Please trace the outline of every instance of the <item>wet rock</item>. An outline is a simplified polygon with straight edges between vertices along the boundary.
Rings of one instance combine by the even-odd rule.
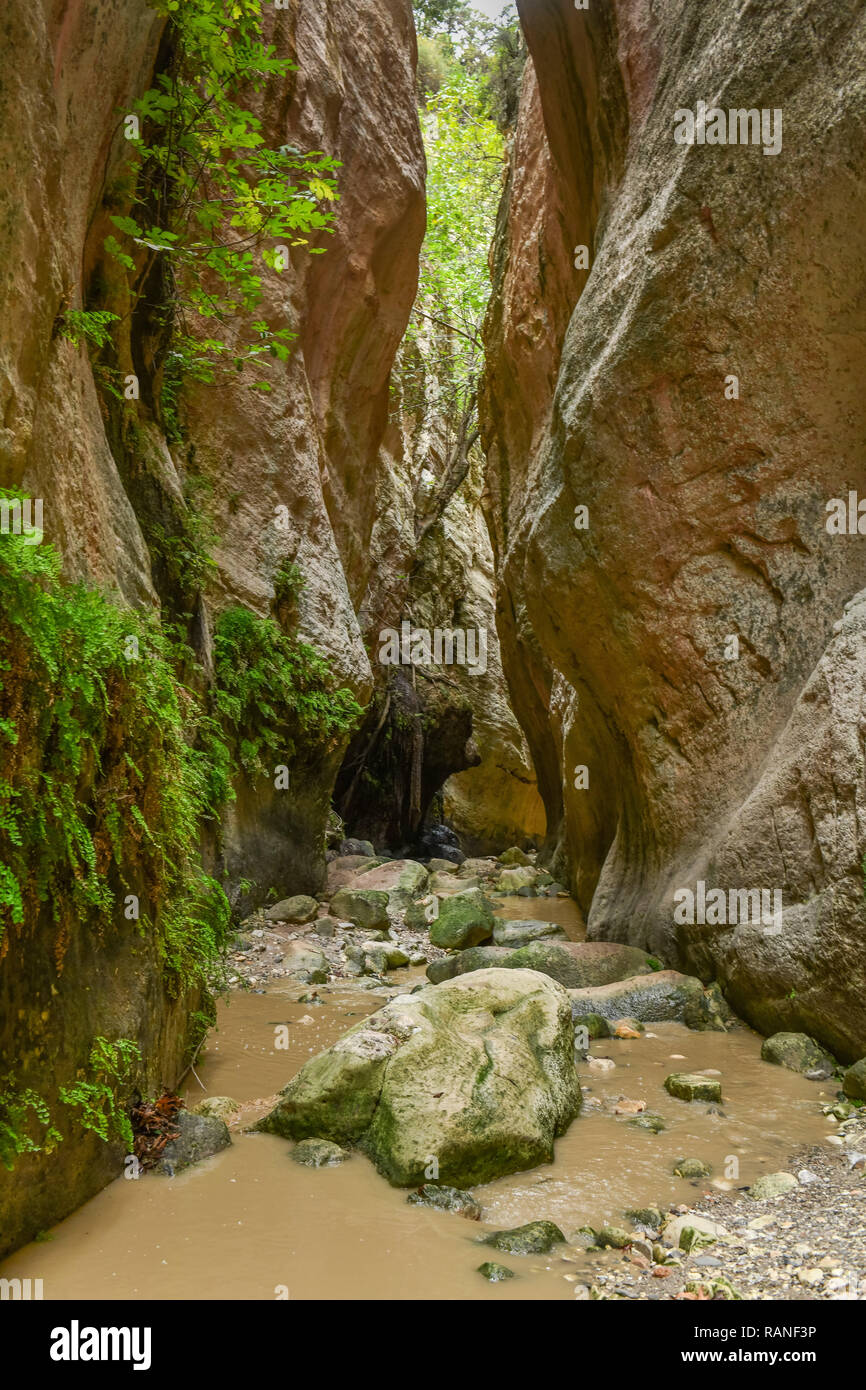
[[[493,940],[496,945],[518,948],[540,939],[566,939],[566,933],[562,927],[554,923],[537,920],[496,920],[493,930]]]
[[[472,888],[480,888],[481,880],[477,875],[468,876],[464,879],[437,871],[431,875],[429,886],[431,892],[439,894],[453,894]]]
[[[612,1059],[600,1057],[587,1056],[587,1065],[589,1070],[596,1073],[601,1074],[607,1073],[614,1070],[616,1065]]]
[[[629,1125],[655,1133],[661,1133],[667,1129],[667,1123],[663,1117],[653,1112],[648,1111],[626,1121]]]
[[[305,924],[315,919],[318,911],[318,904],[315,898],[305,895],[298,895],[282,900],[266,911],[266,919],[271,922],[283,922],[295,924]]]
[[[373,844],[369,841],[354,839],[345,839],[340,846],[339,851],[341,857],[354,856],[361,856],[369,858],[375,857],[375,850]]]
[[[515,1228],[498,1231],[481,1238],[481,1242],[507,1254],[522,1255],[549,1253],[559,1244],[565,1243],[565,1237],[561,1230],[552,1221],[536,1220]]]
[[[685,1101],[701,1101],[722,1103],[721,1083],[717,1080],[702,1074],[676,1073],[668,1076],[663,1085],[670,1095]]]
[[[478,888],[470,889],[442,901],[437,919],[430,927],[430,939],[433,944],[444,949],[459,949],[476,945],[490,938],[493,932],[494,920],[490,904]]]
[[[453,1213],[470,1220],[477,1221],[481,1219],[482,1211],[481,1205],[470,1193],[455,1187],[443,1186],[432,1183],[424,1183],[417,1191],[410,1194],[407,1200],[410,1204],[432,1208]]]
[[[601,1227],[596,1233],[596,1244],[604,1248],[623,1249],[632,1243],[634,1234],[622,1228],[610,1225]]]
[[[178,1137],[168,1142],[154,1171],[171,1176],[219,1152],[232,1143],[228,1128],[222,1119],[181,1110],[173,1121],[179,1132]]]
[[[685,1179],[694,1180],[709,1178],[712,1174],[712,1167],[698,1158],[682,1158],[677,1161],[673,1168],[674,1175]]]
[[[484,1262],[478,1267],[477,1271],[490,1283],[497,1283],[516,1277],[514,1272],[501,1264],[494,1262]]]
[[[300,1141],[293,1149],[290,1155],[293,1161],[303,1166],[318,1168],[328,1166],[336,1166],[347,1160],[350,1156],[342,1147],[328,1140],[314,1137]]]
[[[455,954],[432,961],[428,965],[425,973],[432,984],[438,984],[456,977],[459,956]]]
[[[338,891],[331,901],[331,914],[342,920],[347,920],[364,929],[386,929],[389,925],[388,908],[389,898],[386,892],[368,889],[344,888]]]
[[[845,1095],[853,1099],[858,1099],[866,1101],[866,1058],[862,1058],[845,1071],[842,1086]]]
[[[596,1040],[611,1037],[611,1026],[607,1019],[598,1014],[592,1013],[587,1013],[579,1016],[575,1024],[575,1044],[577,1048],[582,1029],[589,1040]]]
[[[425,931],[438,915],[439,909],[439,899],[432,894],[427,897],[418,901],[410,903],[405,910],[403,920],[407,929],[417,931]]]
[[[797,1178],[792,1174],[784,1171],[760,1176],[748,1190],[748,1195],[755,1200],[761,1200],[778,1197],[791,1191],[799,1186]]]
[[[630,1040],[639,1039],[645,1031],[643,1024],[637,1020],[630,1018],[623,1018],[614,1022],[611,1027],[611,1035],[617,1039]]]
[[[192,1114],[218,1119],[225,1122],[239,1110],[240,1103],[227,1096],[210,1096],[201,1101],[191,1110]]]
[[[817,1074],[814,1079],[825,1078],[833,1075],[836,1065],[835,1059],[813,1039],[804,1033],[788,1032],[778,1032],[764,1040],[761,1050],[761,1056],[763,1060],[803,1074],[812,1072]]]
[[[663,1220],[663,1215],[660,1209],[653,1207],[645,1207],[627,1210],[625,1214],[627,1218],[637,1224],[653,1230],[659,1230]]]
[[[323,938],[329,939],[333,938],[340,925],[339,920],[333,916],[327,915],[317,919],[313,928],[314,932]]]
[[[368,973],[383,974],[387,971],[399,968],[409,964],[409,957],[400,947],[386,943],[363,943],[365,968]]]
[[[528,855],[517,846],[513,846],[500,854],[498,860],[499,864],[508,867],[523,866],[521,867],[531,866],[532,861]]]
[[[652,971],[651,967],[635,978],[620,978],[609,983],[599,981],[598,985],[574,990],[571,994],[573,1015],[577,1023],[586,1013],[599,1014],[613,1021],[627,1015],[642,1023],[671,1021],[681,1022],[696,1031],[726,1031],[726,1014],[730,1018],[730,1010],[721,1011],[716,993],[705,987],[699,979],[671,971]]]
[[[382,1173],[396,1186],[420,1186],[432,1154],[437,1156],[442,1184],[469,1187],[552,1160],[554,1140],[580,1110],[581,1096],[573,1061],[572,1028],[567,996],[552,980],[529,972],[492,970],[461,977],[395,1000],[359,1024],[325,1052],[309,1061],[282,1092],[276,1106],[255,1128],[296,1139],[314,1136],[362,1147]]]
[[[664,1244],[682,1249],[683,1236],[686,1231],[692,1231],[699,1237],[706,1237],[710,1241],[728,1234],[727,1229],[720,1223],[690,1212],[672,1218],[666,1222],[662,1235]],[[686,1248],[692,1248],[694,1241],[686,1237]]]

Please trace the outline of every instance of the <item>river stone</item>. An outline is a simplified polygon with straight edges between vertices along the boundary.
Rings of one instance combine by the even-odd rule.
[[[701,1101],[722,1103],[721,1083],[717,1080],[700,1074],[676,1073],[668,1076],[663,1085],[670,1095],[685,1101]]]
[[[538,874],[534,867],[530,865],[503,869],[498,880],[498,886],[500,891],[510,894],[517,894],[521,888],[533,888],[536,882]]]
[[[294,940],[286,943],[283,959],[283,967],[288,974],[306,983],[323,983],[327,981],[329,968],[327,960],[322,951],[307,940]]]
[[[295,924],[305,924],[311,921],[316,917],[318,910],[318,903],[315,899],[306,895],[295,895],[279,902],[266,911],[267,920],[273,922],[283,922]]]
[[[523,866],[530,866],[532,862],[527,854],[518,847],[513,846],[498,856],[498,863],[506,867]]]
[[[637,1224],[656,1231],[661,1225],[664,1218],[660,1209],[649,1206],[644,1208],[630,1209],[625,1212],[626,1217]]]
[[[446,895],[452,895],[471,888],[480,888],[481,880],[477,875],[459,879],[455,876],[437,872],[431,875],[429,886],[430,892]]]
[[[482,1207],[470,1193],[454,1187],[442,1186],[432,1183],[425,1183],[407,1197],[407,1201],[413,1205],[428,1207],[453,1213],[470,1220],[477,1221],[481,1219]]]
[[[496,945],[514,948],[526,945],[535,940],[556,938],[567,939],[565,930],[556,923],[527,919],[529,920],[497,920],[493,929],[493,940]]]
[[[478,888],[472,888],[442,901],[437,919],[430,925],[430,943],[444,949],[459,949],[476,945],[490,937],[493,931],[494,920],[490,904]]]
[[[628,1125],[649,1131],[653,1133],[661,1133],[667,1129],[667,1123],[663,1117],[653,1112],[646,1111],[627,1120]]]
[[[494,1262],[484,1262],[476,1269],[488,1282],[493,1283],[501,1282],[516,1277],[514,1272],[501,1264]]]
[[[225,1122],[240,1109],[240,1103],[228,1096],[210,1096],[201,1101],[193,1108],[191,1113],[211,1118],[216,1118]]]
[[[846,1070],[843,1077],[842,1086],[845,1095],[852,1099],[858,1099],[866,1101],[866,1058],[862,1058]]]
[[[559,1244],[565,1243],[565,1237],[561,1230],[552,1221],[536,1220],[518,1227],[494,1232],[480,1239],[480,1243],[491,1246],[504,1253],[515,1255],[523,1255],[549,1253]]]
[[[432,984],[438,984],[455,977],[460,957],[457,953],[429,962],[425,973]]]
[[[792,1174],[785,1172],[778,1172],[760,1176],[748,1190],[748,1196],[755,1200],[774,1198],[786,1194],[799,1186],[797,1178]]]
[[[317,919],[313,927],[314,932],[321,937],[326,939],[333,938],[340,925],[339,920],[332,916],[326,915]]]
[[[412,901],[426,894],[429,877],[427,869],[417,861],[405,859],[386,862],[358,876],[351,885],[358,890],[373,890],[387,893],[391,908],[403,911]]]
[[[696,1180],[708,1178],[712,1175],[712,1167],[701,1160],[696,1158],[683,1158],[677,1161],[673,1169],[674,1175],[685,1179]]]
[[[645,1023],[672,1021],[680,1022],[696,1031],[726,1031],[726,1018],[731,1016],[726,1007],[720,1008],[717,993],[705,987],[699,979],[671,970],[653,972],[650,967],[649,973],[570,991],[574,1018],[577,1023],[588,1013],[599,1014],[613,1021],[628,1016]]]
[[[343,920],[347,920],[364,929],[383,929],[389,926],[387,893],[370,889],[342,888],[335,894],[330,903],[331,915]]]
[[[633,1233],[621,1228],[613,1226],[604,1226],[595,1233],[596,1244],[604,1248],[623,1249],[632,1243]]]
[[[763,1060],[803,1074],[814,1071],[823,1072],[826,1077],[832,1076],[836,1066],[835,1059],[813,1039],[804,1033],[790,1032],[778,1032],[764,1040],[761,1050],[761,1056]]]
[[[394,1186],[421,1186],[432,1154],[437,1157],[442,1184],[468,1187],[553,1160],[554,1138],[564,1132],[581,1107],[581,1095],[573,1060],[572,1028],[567,996],[555,982],[531,972],[490,970],[450,980],[412,995],[403,995],[354,1027],[325,1052],[309,1060],[281,1093],[276,1106],[255,1127],[294,1140],[314,1136],[361,1147]]]
[[[409,965],[409,957],[400,947],[387,943],[363,943],[365,963],[368,969],[378,974]]]
[[[575,1023],[575,1046],[585,1050],[582,1046],[580,1029],[584,1030],[587,1041],[607,1038],[611,1036],[610,1021],[597,1014],[587,1013],[579,1017]]]
[[[173,1123],[179,1131],[179,1136],[166,1144],[154,1171],[170,1176],[215,1154],[231,1144],[231,1137],[228,1128],[222,1119],[181,1110],[177,1115]]]
[[[670,1218],[667,1222],[662,1233],[662,1239],[665,1245],[679,1248],[683,1231],[691,1227],[698,1235],[717,1239],[728,1234],[727,1228],[719,1222],[690,1213]]]
[[[313,1137],[299,1142],[292,1150],[290,1155],[293,1161],[303,1166],[318,1168],[328,1166],[335,1166],[345,1162],[349,1155],[344,1149],[329,1140]]]
[[[500,867],[495,859],[489,858],[467,858],[458,869],[458,877],[473,876],[492,877],[498,874]]]

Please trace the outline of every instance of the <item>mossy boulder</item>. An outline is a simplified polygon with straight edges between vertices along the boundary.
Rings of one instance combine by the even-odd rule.
[[[495,963],[501,968],[538,971],[570,989],[606,983],[644,971],[651,972],[646,953],[634,947],[605,942],[573,942],[566,940],[540,939],[513,950],[494,947],[487,950],[504,950]],[[480,968],[486,968],[487,963],[465,951],[458,967],[459,975]],[[621,1017],[624,1010],[620,1009],[615,1017]]]
[[[527,854],[518,847],[512,846],[498,856],[498,862],[505,867],[525,866],[530,866],[532,862]]]
[[[790,1032],[779,1032],[765,1039],[761,1049],[761,1056],[763,1060],[803,1074],[818,1071],[824,1078],[832,1075],[836,1066],[836,1060],[812,1038],[804,1033]]]
[[[721,1103],[722,1099],[721,1083],[718,1079],[695,1073],[673,1073],[666,1078],[664,1086],[670,1095],[687,1102],[700,1101]]]
[[[785,1172],[777,1172],[759,1177],[748,1190],[749,1197],[755,1200],[764,1200],[778,1197],[794,1190],[799,1186],[797,1178],[792,1174]]]
[[[667,1129],[667,1123],[663,1117],[653,1112],[646,1111],[628,1119],[627,1123],[631,1126],[649,1131],[655,1134],[663,1132]]]
[[[477,945],[491,937],[493,932],[494,918],[489,902],[478,888],[471,888],[441,902],[438,916],[429,929],[431,943],[443,949],[461,949]]]
[[[499,920],[495,922],[493,932],[494,944],[511,948],[520,948],[536,940],[549,939],[568,939],[565,931],[559,924],[538,920],[527,919],[525,920]]]
[[[862,1058],[845,1071],[842,1084],[845,1095],[852,1099],[866,1100],[866,1058]]]
[[[214,1116],[207,1116],[181,1110],[173,1122],[179,1132],[177,1137],[166,1144],[154,1171],[171,1176],[219,1152],[230,1145],[232,1141],[227,1127],[223,1120]]]
[[[673,1167],[673,1175],[690,1180],[699,1180],[711,1177],[712,1167],[700,1159],[687,1157],[678,1160]]]
[[[389,924],[388,911],[389,898],[387,892],[371,889],[343,888],[335,894],[330,903],[330,914],[338,919],[350,921],[354,925],[367,930],[387,928]]]
[[[489,970],[454,979],[415,994],[401,996],[353,1028],[327,1051],[310,1060],[283,1090],[275,1108],[255,1127],[293,1139],[320,1137],[363,1148],[383,1175],[395,1186],[421,1186],[432,1155],[437,1158],[441,1183],[464,1188],[553,1160],[554,1141],[580,1110],[581,1095],[573,1060],[572,1028],[567,994],[551,979],[528,972]]]
[[[630,1245],[634,1237],[634,1233],[628,1231],[623,1228],[608,1225],[601,1228],[595,1233],[596,1244],[603,1248],[623,1249]]]
[[[428,870],[415,860],[403,859],[385,862],[358,876],[351,885],[356,890],[372,890],[386,893],[392,908],[403,910],[413,901],[426,893],[429,880]]]
[[[211,1118],[216,1118],[225,1122],[240,1109],[240,1103],[228,1096],[208,1096],[193,1108],[191,1113]]]
[[[552,1221],[536,1220],[518,1227],[494,1232],[482,1238],[480,1243],[486,1244],[504,1253],[515,1255],[524,1255],[548,1253],[558,1245],[565,1243],[565,1235]]]
[[[508,894],[517,894],[523,888],[534,889],[538,876],[538,872],[534,867],[528,865],[503,869],[498,879],[498,887],[501,892]]]
[[[297,924],[305,924],[312,921],[316,918],[318,910],[318,904],[316,899],[306,895],[295,895],[279,902],[269,909],[266,914],[267,920],[271,922]]]
[[[481,1263],[477,1270],[489,1283],[496,1283],[505,1281],[516,1277],[514,1272],[508,1268],[496,1262],[488,1262]]]
[[[711,987],[705,987],[699,979],[673,971],[653,971],[650,956],[645,958],[646,968],[640,974],[573,990],[571,994],[573,1016],[577,1024],[587,1014],[599,1014],[613,1022],[626,1016],[643,1023],[674,1021],[698,1031],[725,1031],[732,1016],[719,992]]]

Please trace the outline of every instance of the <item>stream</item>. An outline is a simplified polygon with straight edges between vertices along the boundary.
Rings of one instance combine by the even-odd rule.
[[[317,988],[321,1003],[300,1002],[297,981],[260,993],[237,991],[219,1005],[218,1023],[183,1091],[190,1108],[207,1095],[230,1095],[243,1105],[232,1125],[232,1147],[173,1178],[147,1174],[135,1181],[119,1178],[36,1244],[30,1244],[4,1263],[3,1276],[42,1277],[46,1298],[165,1299],[574,1299],[574,1284],[622,1261],[620,1251],[578,1251],[509,1259],[521,1277],[491,1286],[475,1272],[490,1252],[475,1243],[484,1232],[540,1219],[553,1220],[570,1238],[585,1224],[621,1223],[626,1208],[693,1202],[710,1183],[694,1184],[671,1174],[677,1159],[697,1156],[712,1166],[717,1186],[739,1188],[786,1166],[794,1148],[823,1142],[829,1130],[820,1106],[832,1097],[832,1087],[760,1060],[761,1038],[745,1026],[729,1033],[693,1032],[676,1023],[651,1024],[640,1039],[598,1041],[591,1053],[614,1061],[614,1069],[599,1074],[581,1065],[585,1109],[556,1144],[555,1162],[474,1189],[484,1213],[482,1224],[408,1204],[406,1191],[390,1187],[361,1153],[334,1168],[310,1169],[290,1161],[291,1144],[275,1136],[242,1132],[272,1105],[274,1095],[306,1061],[383,1003],[382,995],[340,983]],[[725,1101],[720,1110],[671,1098],[662,1085],[671,1070],[721,1072]],[[570,899],[533,900],[532,915],[557,921],[574,940],[584,935],[579,913]],[[619,1098],[643,1101],[668,1124],[656,1135],[611,1112]],[[518,918],[527,914],[526,898],[499,899],[497,915]],[[390,978],[409,989],[425,975],[419,968],[396,971]],[[274,1049],[275,1027],[288,1026],[289,1050]],[[722,1177],[732,1155],[740,1165],[735,1183]]]

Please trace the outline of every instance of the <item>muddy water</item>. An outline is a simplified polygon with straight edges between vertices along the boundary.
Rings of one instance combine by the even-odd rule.
[[[522,1277],[491,1287],[474,1271],[489,1252],[473,1243],[482,1230],[542,1218],[555,1220],[569,1236],[583,1223],[620,1219],[628,1206],[695,1200],[698,1189],[670,1174],[674,1161],[683,1156],[704,1158],[721,1175],[731,1155],[739,1159],[739,1185],[784,1165],[796,1144],[822,1140],[829,1128],[818,1107],[823,1087],[759,1060],[759,1038],[747,1030],[728,1035],[691,1033],[676,1024],[653,1025],[641,1040],[597,1042],[594,1053],[615,1060],[615,1071],[601,1075],[580,1069],[588,1100],[610,1108],[622,1094],[664,1115],[670,1128],[659,1136],[637,1129],[610,1113],[587,1109],[557,1144],[555,1163],[476,1189],[485,1211],[483,1228],[457,1217],[413,1208],[358,1154],[338,1168],[315,1171],[292,1163],[289,1144],[275,1136],[245,1134],[235,1124],[232,1148],[174,1179],[147,1175],[136,1181],[119,1179],[54,1230],[51,1241],[29,1246],[5,1263],[4,1276],[43,1278],[46,1298],[272,1299],[287,1289],[290,1299],[573,1299],[573,1275],[592,1280],[592,1268],[621,1258],[564,1251],[552,1256],[504,1259]],[[245,1125],[266,1108],[268,1098],[310,1057],[382,1002],[372,993],[320,987],[322,1005],[299,1003],[286,994],[240,994],[220,1009],[219,1024],[196,1068],[208,1094],[228,1094],[249,1105],[240,1115]],[[668,1097],[661,1084],[670,1070],[719,1069],[725,1100],[720,1116]],[[275,1027],[288,1025],[289,1051],[275,1049]],[[188,1098],[191,1105],[204,1094],[191,1076]]]
[[[531,920],[551,922],[561,926],[569,939],[576,941],[584,940],[586,932],[585,923],[577,904],[570,898],[525,898],[517,896],[508,896],[493,900],[494,915],[510,920]]]

